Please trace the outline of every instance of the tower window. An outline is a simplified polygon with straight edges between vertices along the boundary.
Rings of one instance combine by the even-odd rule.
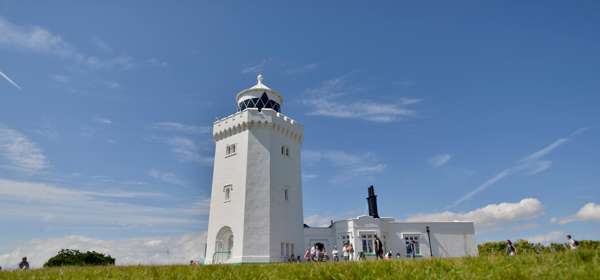
[[[288,194],[288,189],[284,189],[284,200],[287,201],[289,197]]]
[[[285,146],[281,146],[281,155],[284,156],[289,157],[290,154],[289,147]]]
[[[227,185],[225,186],[224,187],[224,191],[223,189],[224,195],[224,201],[227,202],[231,200],[232,185]]]
[[[226,146],[226,154],[225,152],[226,157],[229,156],[231,156],[235,154],[236,152],[236,144],[231,144]]]

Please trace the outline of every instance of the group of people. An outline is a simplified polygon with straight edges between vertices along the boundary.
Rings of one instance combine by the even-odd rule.
[[[353,246],[349,241],[343,245],[340,252],[335,246],[333,249],[330,256],[322,243],[317,243],[305,251],[303,258],[304,262],[311,262],[334,261],[334,262],[345,261],[363,260],[367,258],[364,252],[359,252],[355,255],[355,250]],[[374,245],[374,252],[377,259],[391,259],[395,258],[397,259],[401,258],[401,254],[399,252],[394,255],[391,250],[386,252],[385,253],[383,244],[379,238],[375,235]],[[297,262],[301,261],[299,255],[297,259],[291,258],[290,257],[289,262]]]
[[[574,240],[571,235],[566,235],[567,241],[566,245],[570,250],[575,251],[577,248],[579,244],[578,241]],[[512,241],[511,240],[507,240],[507,255],[510,256],[515,256],[517,253],[517,251]]]

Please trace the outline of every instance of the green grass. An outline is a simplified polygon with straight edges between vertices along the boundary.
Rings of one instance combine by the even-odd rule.
[[[498,256],[446,259],[371,261],[344,263],[273,264],[247,265],[172,266],[128,266],[106,267],[73,267],[51,268],[27,271],[0,272],[0,279],[312,279],[479,279],[600,279],[600,250],[580,250],[576,252],[551,253],[539,255],[525,255],[512,257]]]

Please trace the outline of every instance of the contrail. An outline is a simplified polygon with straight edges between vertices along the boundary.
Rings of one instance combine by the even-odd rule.
[[[490,178],[473,190],[467,193],[444,209],[451,209],[468,200],[477,194],[496,184],[498,182],[509,176],[529,170],[534,174],[542,171],[550,167],[551,161],[544,161],[541,159],[562,145],[571,141],[577,136],[587,130],[589,128],[585,127],[577,130],[569,135],[568,137],[560,138],[543,148],[533,153],[517,162],[512,166],[503,170],[494,176]]]
[[[0,76],[1,76],[5,79],[11,84],[15,87],[20,90],[22,90],[22,88],[16,83],[5,74],[1,71],[0,72]]]

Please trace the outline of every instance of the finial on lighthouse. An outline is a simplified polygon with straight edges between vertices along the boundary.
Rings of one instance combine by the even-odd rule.
[[[258,74],[257,77],[257,82],[258,84],[262,84],[262,83],[264,79],[263,75],[262,74]]]

